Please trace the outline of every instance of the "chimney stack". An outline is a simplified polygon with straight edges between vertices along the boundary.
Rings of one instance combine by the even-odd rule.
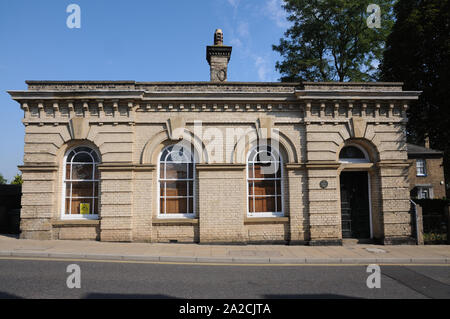
[[[428,135],[426,135],[425,138],[425,148],[430,149],[430,139]]]
[[[214,36],[214,46],[207,46],[206,58],[210,66],[210,80],[213,82],[225,82],[227,79],[227,73],[228,63],[231,57],[232,47],[223,45],[223,33],[221,29],[216,29]]]

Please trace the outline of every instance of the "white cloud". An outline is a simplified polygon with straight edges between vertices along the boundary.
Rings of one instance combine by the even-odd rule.
[[[239,4],[240,0],[227,0],[230,5],[234,8],[237,8]]]
[[[242,41],[238,38],[233,38],[230,40],[230,44],[235,47],[240,48],[241,48],[243,44],[242,45]]]
[[[287,19],[287,14],[283,7],[282,6],[284,1],[282,0],[267,0],[267,1],[264,7],[264,12],[269,18],[275,22],[278,27],[282,28],[286,28],[290,26],[289,22]]]
[[[256,56],[254,57],[255,61],[255,66],[257,70],[259,80],[262,81],[267,81],[267,75],[269,71],[269,67],[268,62],[267,60],[260,56]]]
[[[237,31],[239,35],[239,36],[244,37],[249,37],[250,34],[249,29],[249,24],[246,22],[240,22],[238,26]]]

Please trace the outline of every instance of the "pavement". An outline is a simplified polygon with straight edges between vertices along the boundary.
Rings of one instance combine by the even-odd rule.
[[[325,246],[319,247],[275,245],[215,245],[144,243],[117,243],[86,241],[45,241],[17,239],[11,236],[0,235],[0,258],[38,258],[125,261],[167,263],[246,264],[283,264],[287,265],[306,264],[387,264],[410,265],[450,265],[450,245],[422,246],[386,246],[363,244],[346,244],[342,246]]]

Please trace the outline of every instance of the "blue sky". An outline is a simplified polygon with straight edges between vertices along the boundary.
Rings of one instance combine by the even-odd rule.
[[[288,25],[280,0],[134,0],[122,1],[100,0],[27,0],[0,0],[0,172],[10,181],[18,172],[17,165],[23,164],[24,128],[21,122],[23,114],[16,102],[10,99],[7,90],[26,90],[25,80],[125,80],[148,81],[209,81],[209,67],[205,58],[205,46],[212,44],[215,28],[221,28],[224,33],[224,44],[233,46],[228,77],[229,81],[278,81],[280,76],[275,70],[275,63],[279,58],[278,54],[272,51],[271,46],[278,43]],[[67,16],[66,9],[69,4],[78,4],[81,9],[81,29],[69,29],[66,25]]]

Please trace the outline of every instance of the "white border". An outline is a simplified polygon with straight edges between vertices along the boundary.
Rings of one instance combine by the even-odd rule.
[[[284,194],[285,193],[284,186],[284,170],[283,166],[284,160],[280,151],[271,145],[265,145],[274,148],[280,159],[279,163],[281,171],[281,212],[269,212],[253,213],[249,212],[249,172],[248,167],[249,161],[249,157],[254,149],[264,145],[257,145],[251,148],[246,157],[246,205],[247,217],[251,218],[266,217],[285,217],[284,211],[285,213]],[[276,196],[275,199],[276,201]]]
[[[366,150],[357,144],[352,144],[345,145],[340,151],[338,155],[338,159],[340,163],[350,163],[348,164],[357,163],[371,163],[370,158]],[[364,154],[365,158],[366,159],[354,158],[342,159],[340,158],[340,154],[345,147],[355,147],[359,149]]]
[[[193,145],[191,145],[192,148],[191,155],[193,167],[193,212],[188,214],[161,214],[160,211],[161,190],[160,183],[160,170],[161,156],[166,149],[175,145],[173,144],[167,146],[162,149],[158,156],[157,173],[157,219],[177,219],[181,218],[188,219],[193,219],[197,218],[196,201],[196,184],[197,180],[196,175],[196,168],[195,149]],[[181,147],[185,147],[184,145]]]
[[[76,148],[85,147],[90,149],[96,153],[99,160],[97,167],[100,163],[100,157],[97,151],[93,148],[87,145],[78,145],[67,150],[64,156],[61,180],[62,184],[61,201],[61,205],[60,216],[61,220],[95,220],[99,219],[99,213],[95,214],[83,215],[74,215],[76,214],[71,215],[65,214],[66,196],[66,183],[65,178],[66,174],[67,158],[70,153]],[[100,193],[98,193],[98,202],[100,198]],[[100,209],[100,205],[98,205],[98,210]],[[100,180],[98,182],[100,185]]]

